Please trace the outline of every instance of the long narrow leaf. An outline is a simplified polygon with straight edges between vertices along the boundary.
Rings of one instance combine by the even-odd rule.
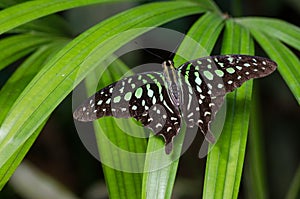
[[[206,169],[203,198],[237,198],[238,194],[239,188],[243,165],[247,135],[249,115],[250,111],[249,106],[249,102],[251,98],[252,81],[246,83],[235,92],[227,94],[226,98],[227,100],[227,110],[226,119],[222,133],[219,139],[212,150],[208,155]],[[222,53],[227,54],[237,53],[248,54],[253,54],[254,49],[253,42],[248,31],[236,24],[230,19],[227,24],[223,42]]]
[[[223,14],[219,7],[217,5],[213,0],[194,0],[192,1],[197,2],[198,6],[205,8],[206,10],[216,14],[220,16],[224,15]],[[184,1],[186,0],[182,0],[180,1]]]
[[[300,194],[300,165],[298,165],[298,167],[296,171],[295,170],[295,174],[294,177],[290,185],[289,189],[285,198],[288,199],[294,199],[299,198]]]
[[[29,150],[39,134],[42,129],[46,123],[47,119],[39,126],[41,127],[37,128],[35,132],[26,140],[24,144],[19,147],[16,151],[1,168],[0,171],[0,190],[2,190],[4,186],[8,181],[18,167],[21,162]]]
[[[260,45],[272,59],[276,61],[278,65],[278,69],[281,75],[284,79],[299,104],[300,104],[300,62],[296,55],[284,45],[281,42],[274,38],[271,38],[261,32],[251,28],[251,32]]]
[[[277,19],[266,18],[258,17],[245,17],[247,18],[243,18],[237,19],[238,22],[242,24],[248,28],[252,30],[252,29],[260,31],[267,35],[282,41],[293,47],[298,50],[300,50],[300,28],[287,22]]]
[[[187,35],[187,36],[196,41],[196,43],[192,43],[187,39],[181,44],[180,48],[185,49],[179,51],[181,58],[177,55],[174,59],[175,64],[181,64],[187,61],[198,58],[202,56],[207,56],[212,52],[214,45],[217,40],[222,29],[224,25],[223,20],[223,18],[213,13],[208,12],[204,15],[196,22],[193,25],[189,31]],[[191,59],[187,60],[183,59],[181,57],[188,57]]]
[[[11,107],[20,94],[28,84],[41,69],[47,59],[49,59],[51,54],[53,54],[58,49],[62,48],[65,42],[61,40],[57,43],[50,44],[43,47],[38,50],[25,61],[14,73],[0,90],[0,107],[2,107],[0,115],[0,122],[1,124]]]
[[[171,198],[172,191],[174,183],[179,160],[179,156],[181,151],[181,146],[184,139],[184,126],[175,140],[173,155],[167,156],[164,152],[162,153],[152,154],[151,151],[154,151],[163,147],[164,142],[154,137],[149,138],[148,151],[149,153],[146,158],[145,171],[151,171],[144,174],[143,179],[143,198]],[[175,63],[183,63],[186,59],[190,60],[210,54],[223,26],[223,19],[219,16],[212,13],[207,13],[196,22],[191,28],[187,34],[187,36],[195,40],[195,43],[190,42],[190,40],[186,38],[179,47],[177,54],[182,57],[177,56],[173,59]],[[184,60],[180,57],[186,58]],[[167,165],[169,161],[171,164]]]
[[[32,32],[39,33],[45,33],[53,35],[61,35],[59,36],[71,35],[71,32],[69,24],[64,20],[61,16],[53,14],[54,15],[47,16],[27,23],[23,25],[17,27],[9,31],[9,33],[25,33]]]
[[[258,95],[257,89],[254,89],[251,110],[250,122],[249,141],[249,146],[247,149],[247,156],[245,168],[245,177],[243,181],[249,199],[252,198],[263,199],[268,198],[268,190],[266,181],[265,162],[263,144],[264,133],[261,130],[261,124],[262,119],[260,116],[260,108],[257,93]],[[255,85],[254,88],[258,88]]]
[[[25,34],[23,35],[18,35],[9,37],[1,40],[0,43],[0,70],[17,60],[31,52],[36,49],[42,45],[50,42],[54,40],[56,38],[48,36],[40,36],[29,34]]]
[[[64,42],[60,42],[45,46],[32,55],[19,67],[2,88],[0,92],[0,105],[2,108],[0,115],[0,122],[1,124],[8,112],[19,95],[31,80],[40,70],[44,62],[48,59],[63,46]],[[1,190],[20,163],[30,148],[42,129],[46,122],[45,120],[41,125],[9,159],[0,169],[0,190]]]
[[[25,23],[47,15],[68,9],[77,7],[99,3],[120,2],[128,2],[128,0],[40,0],[38,1],[30,1],[10,7],[5,9],[0,12],[0,35],[5,32]]]

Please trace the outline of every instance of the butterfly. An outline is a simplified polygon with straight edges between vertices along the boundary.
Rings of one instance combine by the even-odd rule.
[[[105,116],[112,116],[118,118],[128,118],[132,117],[141,122],[142,125],[152,130],[155,135],[159,135],[163,137],[165,142],[165,150],[168,155],[172,150],[172,144],[174,137],[179,133],[183,120],[188,128],[197,125],[207,141],[211,143],[215,143],[215,139],[210,130],[210,125],[224,101],[224,96],[228,93],[239,87],[245,82],[250,79],[264,77],[276,70],[277,66],[276,62],[263,57],[244,55],[218,55],[205,57],[186,62],[176,69],[172,60],[162,62],[162,72],[147,72],[138,74],[124,78],[103,88],[90,97],[77,108],[73,114],[74,119],[84,122],[92,121]]]

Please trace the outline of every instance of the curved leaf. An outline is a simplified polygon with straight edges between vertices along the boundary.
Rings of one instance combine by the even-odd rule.
[[[17,98],[24,89],[28,84],[41,69],[43,65],[44,65],[51,55],[52,55],[65,45],[66,41],[61,40],[52,44],[43,46],[39,49],[33,54],[20,66],[18,68],[1,89],[0,92],[0,107],[2,107],[0,115],[0,123],[2,123],[8,112]]]
[[[247,17],[245,18],[240,18],[236,20],[238,22],[250,29],[253,30],[257,30],[262,32],[267,35],[282,41],[293,47],[298,50],[300,50],[300,28],[296,26],[282,20],[276,19],[267,18],[259,17]]]
[[[262,124],[263,119],[261,116],[261,107],[258,101],[258,93],[256,85],[256,82],[254,82],[253,99],[252,98],[250,121],[250,125],[247,152],[247,158],[245,162],[245,170],[244,174],[243,183],[247,186],[245,186],[248,198],[252,198],[261,199],[269,198],[266,174],[265,155],[264,147],[263,143],[264,139],[264,134],[262,130]]]
[[[254,37],[260,45],[272,59],[276,61],[278,65],[278,69],[281,75],[294,95],[299,105],[300,103],[300,62],[296,55],[278,40],[270,37],[261,32],[254,29],[251,29],[251,33],[252,33]]]
[[[53,54],[64,44],[59,42],[41,48],[35,53],[28,58],[16,71],[10,78],[2,88],[0,92],[0,105],[2,108],[0,115],[0,123],[3,121],[12,105],[19,95],[30,81],[38,72],[41,68],[41,65]],[[45,124],[47,120],[47,118],[30,137],[26,140],[24,144],[19,147],[16,151],[9,159],[0,169],[0,190],[1,190],[21,162],[28,151],[39,134]]]
[[[54,15],[47,16],[27,23],[17,27],[9,31],[9,33],[29,33],[34,31],[36,33],[43,33],[60,36],[71,35],[71,31],[69,25],[61,16],[53,14]]]
[[[0,190],[2,190],[5,185],[18,167],[36,139],[38,136],[40,132],[46,123],[47,119],[36,129],[36,130],[25,142],[25,143],[18,148],[15,152],[1,168],[0,171]]]
[[[39,18],[53,13],[81,6],[94,4],[98,3],[119,2],[129,2],[124,0],[41,0],[37,1],[30,1],[19,4],[5,9],[0,12],[0,35],[5,32],[25,23]]]
[[[0,70],[17,60],[33,51],[42,45],[51,42],[56,37],[46,36],[41,36],[29,34],[26,34],[22,35],[18,35],[9,37],[1,40],[0,43]]]

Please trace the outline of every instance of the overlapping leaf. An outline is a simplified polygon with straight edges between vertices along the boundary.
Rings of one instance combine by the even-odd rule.
[[[207,160],[205,180],[203,198],[237,198],[238,194],[244,160],[250,110],[250,105],[252,85],[251,79],[238,89],[232,93],[227,94],[226,98],[227,100],[226,118],[223,130],[219,139],[212,150],[208,155]],[[253,41],[248,31],[234,22],[233,20],[228,20],[226,24],[225,34],[223,39],[222,54],[232,54],[236,53],[245,54],[254,54],[254,48]]]

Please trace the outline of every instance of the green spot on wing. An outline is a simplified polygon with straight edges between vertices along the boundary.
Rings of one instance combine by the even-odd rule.
[[[230,56],[229,58],[228,56],[228,60],[231,64],[233,62],[234,58]]]
[[[156,79],[155,78],[153,75],[149,74],[146,75],[152,79]]]
[[[153,97],[154,92],[151,90],[151,85],[149,84],[146,85],[147,90],[147,94],[149,97]]]
[[[188,63],[186,70],[190,70],[190,68],[192,65],[192,63],[190,63],[189,65]]]
[[[116,96],[113,101],[115,103],[119,103],[121,99],[121,97],[120,96]]]
[[[213,80],[213,74],[209,71],[204,71],[203,73],[205,77],[209,80]]]
[[[226,71],[231,74],[235,73],[235,69],[234,69],[230,67],[231,68],[227,68]]]
[[[224,72],[221,70],[215,70],[215,74],[220,77],[223,77],[224,76]]]
[[[129,92],[125,94],[124,99],[127,101],[129,101],[132,95],[132,94],[133,93]]]
[[[235,67],[239,70],[242,70],[242,67],[241,66],[237,66]]]
[[[135,95],[135,97],[139,99],[140,98],[141,98],[143,91],[144,90],[140,87],[136,90]]]
[[[202,81],[199,77],[200,76],[196,77],[195,82],[199,85],[201,85]]]

